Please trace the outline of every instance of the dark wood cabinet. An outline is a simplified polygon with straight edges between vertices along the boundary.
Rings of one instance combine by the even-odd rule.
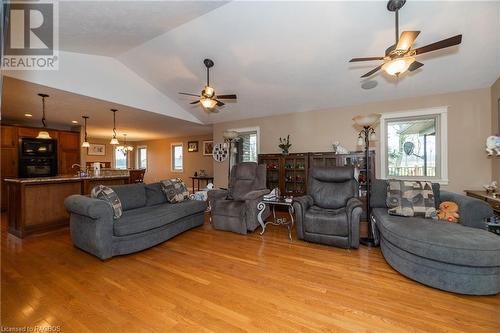
[[[1,210],[7,209],[7,204],[8,196],[7,187],[4,181],[5,178],[17,178],[19,174],[18,167],[18,153],[19,139],[24,138],[32,138],[36,137],[41,129],[39,128],[27,127],[8,125],[1,125],[0,134],[1,132],[1,167],[0,171],[1,185]],[[57,130],[51,129],[47,129],[50,136],[58,141],[58,175],[74,174],[74,170],[70,166],[76,163],[80,163],[80,133],[76,132]]]
[[[370,174],[371,179],[375,179],[375,152],[371,150],[369,155],[370,163],[370,169],[366,167],[364,152],[355,152],[347,154],[336,154],[332,152],[321,152],[299,153],[286,155],[276,154],[259,154],[258,158],[259,164],[265,164],[267,172],[267,187],[270,189],[279,188],[282,195],[293,196],[300,196],[307,193],[307,181],[309,169],[315,167],[354,166],[356,169],[356,177],[359,183],[359,196],[364,205],[362,219],[366,221],[367,204],[366,195],[368,174]]]
[[[58,173],[64,175],[76,173],[74,169],[72,169],[72,165],[80,163],[80,134],[76,132],[59,132],[58,149]]]
[[[296,154],[283,155],[279,154],[260,154],[258,158],[259,160],[259,164],[265,164],[267,172],[267,187],[270,189],[279,188],[282,195],[291,196],[300,196],[306,194],[306,184],[308,165],[308,157],[307,153],[300,153]]]
[[[17,146],[17,129],[16,127],[8,126],[2,126],[1,129],[1,148],[16,148]]]

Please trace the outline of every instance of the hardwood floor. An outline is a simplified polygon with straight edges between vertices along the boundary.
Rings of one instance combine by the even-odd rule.
[[[331,332],[500,332],[500,296],[477,297],[452,294],[427,287],[405,278],[387,265],[378,249],[345,250],[287,239],[286,228],[271,226],[263,237],[256,233],[246,236],[213,230],[208,223],[151,249],[136,254],[114,258],[104,262],[73,247],[67,229],[20,240],[6,234],[5,215],[2,215],[1,300],[2,332],[6,327],[43,326],[59,327],[61,332],[292,332],[296,331]]]

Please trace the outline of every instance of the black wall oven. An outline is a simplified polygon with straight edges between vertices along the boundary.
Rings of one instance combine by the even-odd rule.
[[[49,139],[23,138],[20,140],[19,151],[19,176],[23,178],[43,177],[56,176],[57,174],[57,140]]]

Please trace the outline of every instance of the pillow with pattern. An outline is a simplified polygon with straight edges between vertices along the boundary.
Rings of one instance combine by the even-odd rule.
[[[388,213],[392,215],[405,216],[418,216],[428,218],[437,219],[437,214],[435,205],[434,194],[431,182],[421,181],[389,180],[387,190],[387,199]]]
[[[120,200],[115,192],[110,188],[103,185],[99,185],[94,187],[91,191],[91,198],[99,199],[105,201],[110,204],[113,210],[114,219],[119,219],[122,215],[122,205]]]
[[[166,197],[168,202],[173,203],[178,203],[183,201],[189,199],[189,192],[184,182],[179,178],[169,179],[160,181],[161,187]]]

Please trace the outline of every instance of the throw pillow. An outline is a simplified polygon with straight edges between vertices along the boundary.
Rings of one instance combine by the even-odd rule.
[[[163,191],[167,199],[170,203],[178,203],[190,198],[189,197],[189,192],[186,186],[183,181],[179,178],[175,178],[173,179],[163,180],[159,183],[161,183],[162,191]]]
[[[113,210],[114,219],[119,219],[122,215],[122,205],[120,200],[116,193],[110,188],[103,185],[99,185],[94,187],[91,191],[91,198],[99,199],[105,201],[110,204]]]
[[[387,190],[387,201],[388,213],[392,215],[405,216],[420,216],[420,217],[436,219],[437,217],[433,190],[431,182],[421,181],[413,181],[389,180]]]

